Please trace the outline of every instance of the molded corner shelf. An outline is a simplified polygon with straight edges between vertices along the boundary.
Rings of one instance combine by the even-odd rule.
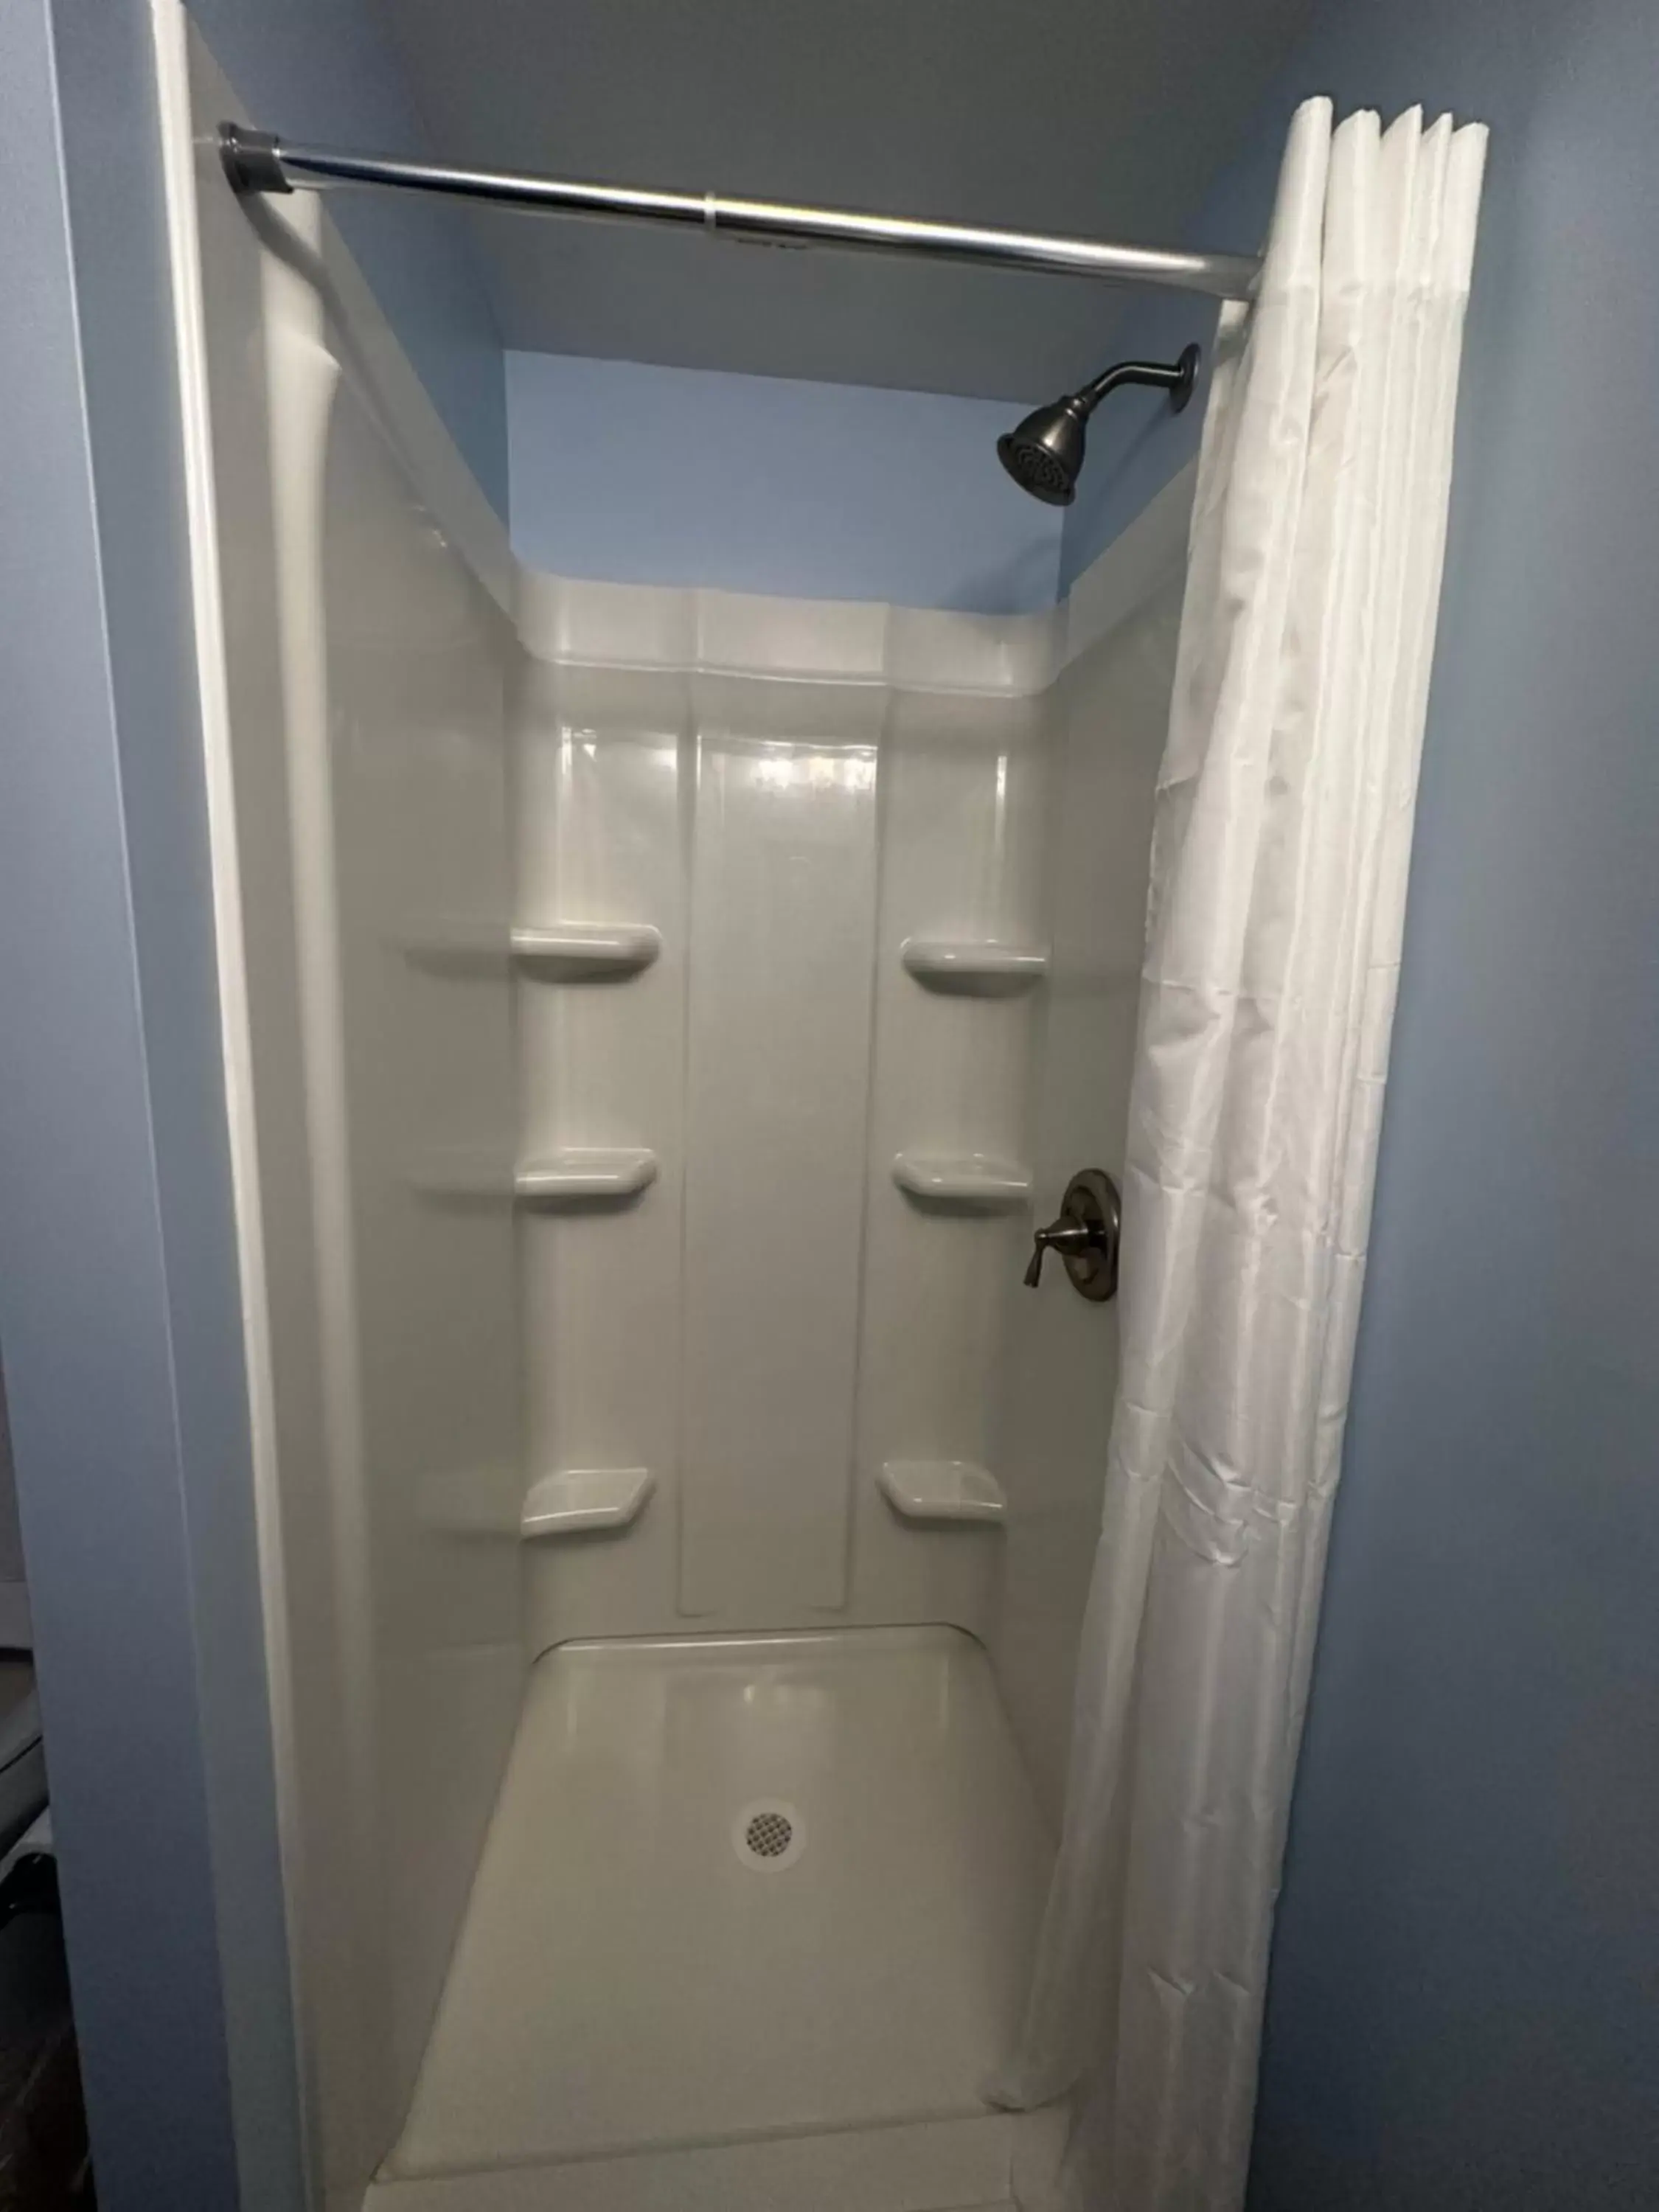
[[[647,1468],[561,1470],[541,1478],[532,1485],[524,1501],[520,1532],[526,1540],[556,1539],[590,1531],[625,1528],[638,1516],[654,1486],[654,1477]]]
[[[626,975],[642,969],[658,958],[662,939],[655,927],[644,924],[595,924],[559,921],[545,927],[517,927],[511,932],[512,955],[518,964],[572,978]]]
[[[1023,1164],[981,1154],[931,1155],[904,1152],[896,1157],[891,1173],[899,1188],[915,1197],[938,1203],[979,1208],[1012,1208],[1023,1203],[1031,1187],[1031,1171]]]
[[[1047,972],[1050,958],[1047,946],[1018,945],[994,940],[916,939],[906,939],[901,949],[901,959],[907,970],[927,986],[938,990],[985,995],[1003,994],[1020,990],[1041,980]]]
[[[879,1486],[900,1516],[914,1522],[997,1523],[1005,1519],[1006,1497],[994,1477],[985,1468],[966,1461],[889,1461],[882,1464],[878,1479]]]
[[[644,1147],[620,1148],[568,1148],[524,1163],[517,1171],[514,1191],[520,1204],[550,1206],[591,1200],[624,1199],[641,1192],[656,1178],[659,1163],[654,1152]]]

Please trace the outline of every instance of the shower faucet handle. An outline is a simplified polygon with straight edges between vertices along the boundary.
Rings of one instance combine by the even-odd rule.
[[[1096,1303],[1110,1299],[1116,1291],[1121,1231],[1121,1200],[1116,1186],[1104,1171],[1090,1168],[1077,1174],[1067,1185],[1057,1220],[1035,1232],[1033,1254],[1024,1277],[1027,1287],[1039,1286],[1045,1255],[1051,1249],[1059,1253],[1072,1285],[1080,1295]]]
[[[1054,1223],[1035,1231],[1033,1255],[1024,1276],[1026,1286],[1036,1287],[1040,1284],[1042,1263],[1048,1251],[1051,1249],[1065,1254],[1099,1250],[1103,1234],[1098,1225],[1070,1221],[1063,1216]]]

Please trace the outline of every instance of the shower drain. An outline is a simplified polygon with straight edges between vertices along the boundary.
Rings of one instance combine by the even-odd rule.
[[[769,1859],[781,1856],[793,1839],[793,1831],[792,1821],[781,1814],[769,1812],[755,1815],[746,1825],[744,1834],[745,1847],[756,1856]]]
[[[797,1808],[783,1801],[761,1800],[744,1805],[737,1814],[731,1831],[733,1846],[739,1859],[753,1871],[779,1872],[796,1863],[805,1847],[805,1832],[803,1820]]]

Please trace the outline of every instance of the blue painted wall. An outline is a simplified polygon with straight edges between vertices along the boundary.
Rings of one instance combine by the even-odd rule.
[[[983,612],[1021,611],[1052,605],[1058,592],[1061,539],[1060,512],[1031,501],[1010,483],[995,459],[995,439],[1022,410],[996,402],[510,351],[507,361],[513,542],[518,557],[536,568],[590,579],[870,600]]]
[[[507,451],[501,343],[461,211],[432,201],[368,193],[337,192],[329,210],[461,453],[503,520],[508,510]],[[424,129],[394,52],[365,0],[186,0],[215,57],[257,122],[295,139],[421,156],[430,152]]]
[[[1424,772],[1370,1283],[1316,1679],[1274,1954],[1251,2196],[1252,2212],[1578,2212],[1659,2203],[1659,11],[1650,0],[1331,0],[1193,235],[1220,247],[1257,241],[1291,106],[1314,90],[1391,112],[1416,100],[1490,121],[1493,134],[1463,387],[1449,554]],[[1125,403],[1102,439],[1066,539],[1073,574],[1190,453],[1197,428]],[[1123,350],[1171,348],[1194,331],[1190,308],[1159,301],[1139,310]]]

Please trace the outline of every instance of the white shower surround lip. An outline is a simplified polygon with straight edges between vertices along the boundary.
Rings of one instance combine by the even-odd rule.
[[[866,685],[939,696],[1024,698],[1042,695],[1070,664],[1114,629],[1158,581],[1177,568],[1185,552],[1194,472],[1188,467],[1153,498],[1126,532],[1098,557],[1060,604],[1039,613],[985,615],[900,605],[598,581],[518,569],[516,617],[520,642],[533,659],[557,664]]]
[[[1234,2212],[1244,2196],[1269,1938],[1341,1448],[1368,1234],[1449,498],[1455,401],[1486,133],[1410,111],[1385,131],[1368,111],[1333,129],[1329,100],[1298,109],[1287,145],[1258,301],[1223,313],[1199,470],[1185,608],[1158,805],[1125,1188],[1121,1360],[1101,1539],[1079,1668],[1066,1816],[1023,2045],[998,2087],[1010,2104],[1036,2104],[1087,2081],[1066,2201],[1158,2212]]]

